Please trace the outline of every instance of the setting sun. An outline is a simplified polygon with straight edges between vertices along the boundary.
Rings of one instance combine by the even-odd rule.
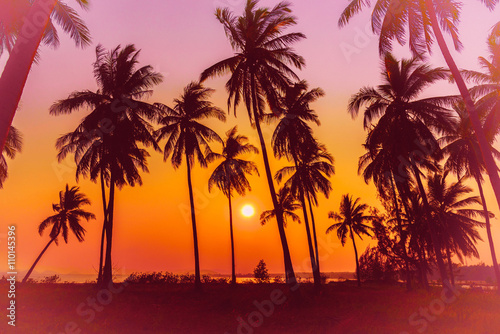
[[[255,209],[252,205],[248,204],[247,204],[242,207],[241,212],[244,217],[252,217],[255,213]]]

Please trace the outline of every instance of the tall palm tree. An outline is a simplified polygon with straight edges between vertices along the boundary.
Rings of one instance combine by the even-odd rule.
[[[296,197],[301,202],[306,230],[315,285],[318,288],[321,284],[321,279],[319,265],[319,257],[317,243],[315,239],[314,249],[311,237],[306,202],[307,197],[310,210],[310,217],[313,219],[312,208],[312,201],[317,206],[317,192],[321,192],[328,198],[329,194],[332,189],[331,183],[328,178],[334,173],[333,158],[326,150],[325,145],[318,145],[313,151],[311,147],[308,152],[301,152],[300,157],[295,162],[294,166],[285,167],[281,169],[276,173],[275,177],[278,183],[282,182],[285,177],[289,176],[285,183],[285,187],[289,188],[292,195]],[[316,231],[313,220],[313,231],[314,237],[316,237]]]
[[[209,141],[223,142],[216,132],[198,121],[208,118],[216,118],[222,121],[226,120],[225,114],[221,109],[214,106],[208,99],[213,90],[205,87],[201,84],[196,82],[191,82],[185,89],[180,98],[174,101],[175,105],[173,109],[164,105],[158,104],[157,105],[165,115],[160,121],[161,127],[155,132],[158,140],[166,139],[164,150],[164,162],[171,156],[171,162],[174,168],[179,168],[184,158],[185,158],[187,166],[187,174],[191,211],[192,225],[194,245],[195,267],[195,287],[197,290],[201,289],[201,280],[199,258],[197,230],[196,222],[194,201],[191,177],[191,171],[194,166],[196,159],[201,167],[207,167],[206,154],[210,153]],[[203,154],[202,148],[207,153]]]
[[[6,158],[7,157],[11,159],[15,158],[17,153],[21,152],[22,146],[22,136],[20,132],[15,127],[11,126],[7,138],[6,145],[4,146],[2,154],[0,156],[0,189],[2,189],[4,183],[8,176],[8,168]]]
[[[224,140],[222,154],[212,152],[207,155],[206,160],[208,163],[221,159],[223,160],[215,169],[209,179],[208,184],[209,192],[215,184],[224,194],[228,198],[229,208],[230,231],[232,266],[232,276],[231,283],[236,285],[235,261],[233,227],[232,206],[231,199],[233,195],[233,190],[240,195],[244,196],[247,190],[251,191],[251,187],[246,175],[250,175],[254,172],[258,175],[257,165],[254,162],[241,159],[239,156],[248,153],[259,153],[258,149],[254,146],[248,143],[248,137],[237,134],[237,127],[235,126],[226,133],[227,138]]]
[[[469,117],[465,110],[465,105],[463,103],[453,106],[458,116],[458,117],[451,132],[448,133],[440,139],[445,145],[442,150],[449,155],[444,167],[455,173],[459,178],[463,177],[472,178],[476,181],[478,188],[483,208],[483,215],[485,219],[487,235],[497,284],[500,288],[500,270],[498,266],[491,228],[490,219],[482,185],[483,180],[484,166],[484,162],[481,155],[478,142],[471,125]],[[500,153],[493,146],[495,131],[490,131],[489,128],[498,126],[496,122],[484,121],[485,132],[490,135],[487,135],[491,150],[497,159],[500,158]],[[491,119],[484,114],[483,120]]]
[[[277,195],[278,199],[278,209],[267,210],[262,212],[260,218],[261,225],[264,225],[271,220],[277,218],[277,213],[278,211],[283,213],[285,228],[289,218],[290,219],[296,222],[301,223],[300,217],[294,212],[301,208],[301,204],[297,200],[291,193],[289,188],[284,185],[279,191]]]
[[[42,235],[43,231],[52,225],[50,233],[50,240],[35,261],[27,273],[22,282],[23,284],[27,281],[35,267],[50,245],[54,242],[58,245],[58,237],[62,234],[65,243],[68,243],[69,230],[72,232],[80,243],[84,240],[85,230],[80,224],[80,220],[84,219],[88,221],[91,219],[95,219],[95,215],[82,209],[82,206],[91,204],[89,199],[82,193],[80,192],[78,187],[72,187],[71,190],[67,184],[64,191],[59,192],[59,203],[52,205],[53,211],[57,213],[53,215],[41,222],[38,228],[39,234]]]
[[[353,201],[353,197],[348,194],[342,196],[339,212],[330,211],[328,217],[339,222],[329,226],[325,233],[329,233],[335,230],[337,231],[337,235],[343,247],[345,245],[348,233],[352,240],[355,253],[356,266],[356,270],[358,286],[361,286],[360,273],[357,248],[356,249],[354,234],[358,235],[362,240],[362,235],[366,235],[370,236],[371,227],[364,223],[371,220],[372,216],[365,215],[365,211],[369,208],[367,204],[360,203],[360,197]]]
[[[454,285],[454,280],[451,257],[452,252],[457,255],[462,262],[464,257],[473,256],[478,258],[479,255],[475,245],[478,240],[482,241],[476,227],[484,227],[485,224],[473,218],[478,217],[488,217],[491,213],[469,208],[470,205],[481,204],[481,200],[476,196],[472,196],[465,198],[461,198],[473,190],[463,184],[463,179],[459,179],[458,181],[447,186],[446,179],[448,172],[442,174],[436,173],[428,177],[428,181],[429,203],[433,211],[433,215],[439,223],[440,236],[447,256],[450,274],[452,284]]]
[[[382,55],[391,50],[393,39],[397,40],[399,44],[404,45],[407,40],[407,30],[410,49],[415,56],[421,57],[430,50],[435,39],[458,87],[470,118],[473,129],[478,141],[481,152],[497,201],[500,208],[500,178],[486,135],[482,128],[479,115],[470,93],[445,41],[441,28],[445,30],[451,36],[456,50],[460,51],[462,47],[459,37],[457,24],[460,20],[460,10],[463,3],[456,1],[412,0],[377,0],[375,4],[371,19],[373,31],[380,36],[379,50]],[[372,2],[363,0],[351,0],[339,19],[339,27],[345,26],[355,14],[361,11],[363,7],[370,6]],[[493,10],[499,0],[480,0],[489,10]]]
[[[68,98],[58,101],[51,106],[50,113],[54,115],[67,114],[87,107],[92,111],[87,115],[74,131],[60,137],[55,144],[59,150],[58,159],[62,160],[72,152],[77,166],[76,179],[80,176],[88,177],[95,182],[100,178],[104,216],[98,282],[107,285],[112,281],[112,262],[111,258],[115,187],[120,188],[127,184],[133,186],[142,182],[139,170],[148,171],[146,159],[149,155],[146,149],[139,147],[138,144],[161,151],[156,142],[150,122],[156,122],[161,112],[153,105],[140,100],[152,93],[152,87],[162,82],[162,76],[154,71],[150,65],[137,68],[139,52],[133,45],[128,45],[123,49],[119,46],[107,52],[100,44],[96,49],[96,61],[94,65],[94,73],[99,89],[95,92],[88,90],[73,92]],[[108,200],[106,200],[106,185],[109,189]],[[106,240],[106,251],[104,256],[104,240]]]
[[[256,128],[259,137],[267,180],[274,209],[278,208],[278,202],[268,158],[266,146],[261,127],[261,118],[265,111],[266,100],[273,112],[278,112],[278,95],[291,85],[292,80],[298,80],[297,76],[289,66],[292,65],[300,69],[305,63],[303,58],[294,52],[290,45],[304,38],[303,33],[284,33],[285,29],[296,24],[295,16],[290,15],[291,11],[287,2],[281,2],[272,8],[257,8],[258,0],[247,0],[243,15],[239,16],[234,15],[228,8],[216,10],[216,16],[223,25],[224,29],[234,51],[235,55],[219,62],[202,72],[200,79],[202,81],[208,78],[231,73],[231,77],[225,85],[229,93],[228,108],[233,104],[235,113],[240,102],[244,102],[250,121]],[[283,215],[278,209],[276,218],[283,251],[285,271],[287,282],[292,285],[295,281],[295,277],[284,227]]]
[[[0,54],[5,50],[9,51],[10,55],[0,79],[0,151],[2,151],[5,143],[8,131],[18,106],[32,63],[36,59],[37,51],[41,42],[55,47],[59,46],[59,37],[53,21],[57,22],[61,27],[75,42],[77,46],[85,47],[91,43],[89,31],[75,10],[59,0],[39,0],[31,1],[23,0],[19,1],[3,0],[0,12]],[[75,0],[84,9],[88,9],[88,0]]]
[[[432,160],[440,158],[441,154],[438,142],[433,132],[442,132],[451,127],[452,118],[449,110],[444,107],[457,99],[456,97],[434,97],[418,99],[419,94],[426,88],[438,80],[447,78],[447,71],[441,68],[432,68],[426,64],[421,64],[417,58],[398,61],[390,54],[386,54],[384,63],[385,67],[383,73],[384,83],[376,88],[364,87],[350,99],[348,110],[354,118],[362,106],[367,105],[364,114],[364,124],[365,128],[373,127],[370,132],[365,145],[372,153],[381,148],[392,154],[398,161],[391,164],[397,167],[398,172],[396,181],[403,184],[408,183],[411,171],[416,181],[427,215],[426,223],[430,224],[429,229],[437,261],[443,284],[449,283],[443,260],[441,256],[439,241],[434,227],[431,223],[430,210],[421,178],[420,166],[434,171],[438,168]],[[371,124],[377,119],[376,125]]]

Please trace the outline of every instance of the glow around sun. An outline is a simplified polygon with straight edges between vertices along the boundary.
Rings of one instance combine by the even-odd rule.
[[[252,205],[248,204],[245,204],[241,209],[241,214],[245,217],[252,217],[255,213],[255,209]]]

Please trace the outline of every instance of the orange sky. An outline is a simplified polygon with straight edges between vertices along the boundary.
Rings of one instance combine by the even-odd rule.
[[[95,56],[94,49],[98,42],[109,48],[132,43],[142,50],[139,60],[142,65],[150,64],[166,77],[149,101],[170,104],[191,80],[196,80],[202,70],[232,53],[221,26],[212,13],[217,6],[228,6],[240,13],[244,0],[186,1],[149,1],[148,5],[134,1],[109,0],[104,2],[93,1],[90,12],[82,14],[90,29],[94,42],[93,46],[83,50],[77,49],[65,36],[58,51],[43,47],[40,64],[33,67],[14,124],[24,135],[24,151],[14,160],[9,162],[10,177],[0,192],[0,237],[3,245],[8,225],[15,224],[18,229],[18,270],[27,269],[47,242],[48,236],[39,237],[36,225],[52,213],[51,206],[66,183],[75,185],[73,160],[69,159],[58,165],[54,145],[57,137],[74,129],[86,111],[81,111],[70,116],[51,117],[47,112],[52,103],[68,96],[73,90],[96,89],[91,66]],[[291,2],[299,24],[293,29],[307,34],[307,39],[297,44],[295,49],[306,58],[307,67],[298,75],[309,82],[311,88],[322,87],[327,95],[314,104],[323,126],[314,128],[316,136],[326,145],[335,158],[336,175],[332,178],[333,190],[330,199],[321,198],[316,214],[323,271],[354,271],[353,245],[349,241],[343,249],[333,235],[327,237],[324,232],[331,222],[327,218],[328,211],[337,210],[341,195],[348,192],[371,205],[378,205],[373,186],[367,186],[357,174],[358,157],[364,152],[361,146],[365,136],[360,118],[353,122],[346,111],[348,97],[363,86],[379,84],[380,71],[376,37],[366,32],[368,13],[357,16],[346,28],[339,30],[336,23],[346,2],[312,0]],[[113,257],[117,273],[127,273],[131,271],[185,271],[193,269],[192,234],[188,209],[189,204],[185,164],[175,172],[169,163],[163,163],[162,155],[153,152],[149,162],[150,174],[143,174],[143,187],[126,187],[117,194]],[[243,205],[249,203],[255,206],[258,213],[271,207],[261,156],[252,156],[263,176],[250,178],[254,190],[244,198],[235,198],[235,235],[237,272],[250,273],[261,258],[265,259],[271,272],[283,271],[282,255],[276,223],[260,226],[257,216],[245,218],[238,212]],[[201,269],[230,273],[230,256],[227,199],[219,192],[208,193],[207,180],[215,165],[207,169],[195,168],[193,178],[196,199]],[[94,201],[91,210],[98,219],[84,224],[87,230],[86,241],[80,244],[72,236],[68,245],[52,246],[37,267],[37,271],[52,270],[64,273],[94,273],[97,266],[100,232],[102,221],[99,186],[83,179],[78,186]],[[490,13],[478,3],[465,5],[460,32],[466,50],[456,58],[460,67],[477,69],[477,57],[486,54],[485,40],[488,30],[499,16],[499,10]],[[306,235],[302,224],[290,223],[286,229],[296,272],[309,270]],[[222,135],[234,125],[238,124],[240,132],[248,136],[253,144],[258,145],[256,134],[249,126],[245,110],[241,109],[237,120],[231,115],[226,123],[211,120],[207,123]],[[214,104],[226,108],[225,78],[207,81],[207,85],[217,90],[213,97]],[[431,94],[457,93],[453,86],[444,84],[432,90]],[[484,242],[479,246],[482,262],[491,263],[487,246]],[[487,187],[489,208],[499,215],[492,191]],[[445,66],[439,51],[435,50],[433,65]],[[500,230],[497,219],[492,221],[495,240],[499,240]],[[6,252],[0,252],[0,272],[6,269]],[[287,161],[272,161],[273,173]],[[269,140],[273,128],[267,126],[263,131]],[[397,48],[397,54],[407,56],[406,48]],[[276,1],[262,0],[261,5],[274,5]],[[359,248],[362,253],[368,243],[363,242]],[[0,61],[0,67],[5,63],[5,55]]]

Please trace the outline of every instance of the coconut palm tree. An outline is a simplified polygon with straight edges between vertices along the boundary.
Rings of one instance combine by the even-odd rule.
[[[414,0],[407,1],[399,0],[376,0],[371,18],[372,30],[379,35],[379,50],[382,55],[392,50],[392,40],[397,40],[399,44],[404,45],[409,40],[410,49],[415,57],[422,57],[428,50],[430,53],[432,45],[435,39],[450,70],[459,90],[469,115],[474,132],[477,137],[482,156],[496,197],[498,206],[500,207],[500,177],[486,136],[483,130],[478,112],[460,71],[451,54],[444,37],[441,28],[451,36],[456,50],[460,51],[462,47],[459,37],[457,24],[460,20],[460,11],[463,3],[456,1]],[[351,0],[339,19],[339,27],[345,26],[353,16],[367,6],[371,6],[371,2],[363,0]],[[489,10],[493,10],[499,0],[480,0]]]
[[[94,182],[100,179],[103,203],[104,219],[101,246],[102,251],[106,240],[106,255],[101,251],[98,281],[106,285],[112,281],[112,261],[111,257],[115,186],[120,188],[127,184],[131,185],[142,184],[140,170],[148,172],[146,160],[149,155],[146,149],[138,146],[139,143],[147,148],[151,146],[157,151],[161,151],[156,142],[150,122],[156,122],[161,112],[155,106],[141,100],[152,93],[152,87],[162,82],[162,76],[154,71],[150,65],[137,68],[139,52],[133,45],[128,45],[123,49],[119,46],[107,52],[100,44],[96,49],[96,61],[94,65],[94,73],[99,89],[95,92],[88,90],[73,92],[68,98],[58,101],[51,106],[50,113],[54,115],[67,114],[87,107],[92,111],[87,115],[74,131],[60,137],[55,144],[59,150],[58,159],[63,160],[68,154],[73,153],[77,168],[76,173],[77,181],[79,176],[89,177]],[[106,203],[106,185],[109,190],[108,199]],[[101,265],[105,256],[104,266]]]
[[[196,160],[201,167],[207,167],[206,155],[211,152],[209,145],[209,141],[223,142],[217,133],[208,127],[200,123],[200,120],[208,118],[216,118],[222,121],[226,120],[225,114],[221,109],[214,106],[208,99],[214,90],[205,87],[201,84],[197,82],[191,82],[185,89],[180,98],[174,101],[175,105],[173,109],[165,105],[157,104],[157,106],[165,115],[160,121],[161,127],[156,132],[158,141],[166,139],[164,150],[164,162],[171,156],[171,162],[174,168],[179,168],[184,158],[186,160],[187,168],[187,174],[191,211],[192,226],[194,245],[195,267],[195,289],[201,290],[201,280],[199,258],[197,230],[196,222],[194,201],[191,177],[191,172]]]
[[[483,180],[483,174],[485,171],[484,162],[480,153],[480,148],[473,130],[467,113],[465,110],[465,105],[463,103],[453,106],[458,116],[458,117],[451,132],[448,133],[439,140],[444,144],[443,151],[449,155],[445,164],[445,168],[452,171],[459,177],[473,178],[477,184],[483,208],[483,217],[485,218],[486,228],[489,246],[498,287],[500,287],[500,270],[498,266],[491,228],[490,219],[486,201],[482,184]],[[491,122],[491,117],[482,116],[484,120],[489,119],[489,122],[484,122],[485,131],[488,135],[491,150],[497,159],[500,158],[500,153],[493,146],[495,131],[488,130],[492,127],[498,126],[495,122]]]
[[[425,64],[421,64],[417,58],[397,60],[390,54],[386,54],[384,63],[385,67],[383,73],[384,83],[376,88],[365,87],[350,98],[348,110],[354,118],[362,106],[367,105],[364,114],[364,128],[372,128],[365,144],[368,149],[373,152],[381,148],[388,151],[398,160],[397,167],[398,173],[396,181],[403,184],[409,182],[410,170],[415,179],[426,211],[427,218],[425,223],[430,224],[429,229],[435,251],[438,267],[444,284],[448,283],[446,271],[440,250],[439,240],[430,218],[430,210],[421,178],[421,167],[434,171],[438,169],[434,160],[441,158],[441,150],[433,132],[442,132],[451,127],[452,119],[449,109],[444,108],[458,98],[454,96],[434,97],[417,99],[422,90],[439,80],[447,77],[447,71],[441,68],[432,68]],[[377,119],[376,125],[371,124]]]
[[[477,240],[482,241],[476,227],[484,227],[484,223],[473,218],[478,217],[487,217],[491,213],[480,210],[470,209],[469,205],[481,204],[480,198],[476,196],[472,196],[465,198],[461,198],[473,190],[463,184],[463,178],[447,186],[446,179],[448,172],[443,173],[435,173],[428,177],[428,190],[429,204],[431,205],[433,216],[439,223],[440,236],[445,250],[448,262],[451,280],[454,286],[454,279],[451,256],[452,252],[463,262],[463,257],[475,256],[477,259],[479,256],[476,246]]]
[[[260,221],[261,225],[264,225],[273,219],[276,219],[277,215],[277,210],[283,213],[285,228],[289,219],[296,222],[301,223],[300,217],[294,212],[302,207],[301,205],[293,195],[291,194],[290,189],[285,186],[279,190],[277,195],[278,199],[278,209],[267,210],[262,212],[260,217]]]
[[[3,0],[0,9],[0,54],[6,49],[10,55],[0,79],[0,153],[3,149],[9,128],[16,112],[31,66],[36,57],[40,42],[56,47],[59,45],[59,37],[53,21],[60,25],[63,31],[69,34],[78,46],[84,47],[91,44],[89,31],[75,10],[59,0],[51,0],[47,1],[41,0],[30,1],[24,0],[19,1]],[[75,0],[83,9],[88,9],[88,0]]]
[[[300,156],[295,162],[294,166],[285,167],[281,169],[276,173],[275,177],[278,183],[282,182],[286,176],[290,176],[285,182],[285,187],[290,189],[291,194],[299,200],[302,206],[306,230],[315,285],[318,288],[321,284],[321,279],[319,267],[319,257],[317,243],[314,244],[315,250],[313,249],[313,245],[309,224],[306,202],[307,197],[310,210],[310,216],[313,220],[312,207],[312,201],[317,206],[317,193],[321,192],[328,198],[329,194],[332,189],[331,183],[328,178],[334,174],[333,158],[327,151],[324,145],[318,144],[314,150],[310,147],[309,152],[300,152]],[[313,231],[315,237],[315,227],[313,224]]]
[[[257,166],[254,162],[241,159],[239,156],[248,153],[259,153],[258,149],[254,146],[248,143],[248,137],[237,134],[237,127],[235,126],[226,133],[227,138],[224,140],[222,154],[212,152],[207,155],[206,160],[208,163],[219,160],[223,160],[215,169],[209,179],[208,184],[209,192],[215,184],[228,198],[229,208],[230,232],[231,246],[232,268],[232,276],[231,283],[236,285],[235,261],[234,244],[233,227],[232,204],[231,199],[233,195],[233,190],[240,195],[244,196],[247,190],[251,191],[251,187],[246,175],[251,175],[255,172],[258,176]]]
[[[42,235],[43,231],[49,227],[52,226],[49,236],[50,240],[37,258],[32,266],[27,273],[22,282],[23,284],[27,281],[35,267],[50,245],[54,242],[58,245],[58,237],[62,234],[64,242],[68,243],[69,230],[72,232],[80,243],[84,240],[85,230],[80,224],[80,220],[84,219],[88,221],[91,219],[95,219],[95,215],[82,209],[82,206],[91,204],[90,200],[82,193],[80,192],[78,187],[72,187],[71,190],[67,184],[64,191],[59,192],[59,203],[52,205],[53,211],[57,213],[53,215],[41,222],[38,228],[39,234]]]
[[[8,176],[8,168],[6,158],[7,157],[11,159],[15,158],[17,153],[21,152],[22,146],[22,135],[15,127],[11,126],[7,138],[6,145],[4,146],[2,154],[0,156],[0,189],[2,189],[4,183]]]
[[[265,111],[266,101],[274,112],[278,112],[278,94],[283,93],[293,80],[298,80],[297,76],[289,66],[294,66],[300,69],[305,63],[303,58],[297,54],[289,46],[306,37],[301,33],[284,33],[285,29],[296,24],[295,16],[290,15],[291,11],[287,2],[281,2],[272,8],[257,8],[258,0],[247,0],[243,15],[239,16],[234,15],[228,8],[216,10],[216,16],[223,25],[224,29],[234,51],[235,55],[219,62],[202,72],[200,80],[203,81],[208,78],[231,73],[231,77],[225,85],[229,93],[228,107],[233,106],[235,111],[240,102],[244,102],[250,121],[256,128],[259,138],[269,190],[274,208],[278,208],[278,202],[268,158],[266,146],[261,127],[261,118]],[[277,212],[277,223],[284,256],[284,263],[287,281],[290,285],[296,282],[286,236],[284,228],[284,221],[281,213]]]
[[[326,231],[327,234],[335,230],[337,231],[337,235],[343,247],[345,245],[348,233],[352,240],[355,253],[356,267],[358,286],[361,286],[357,248],[356,249],[354,234],[358,235],[362,240],[362,235],[366,235],[371,236],[370,232],[373,228],[364,223],[371,220],[374,217],[365,215],[365,211],[369,208],[367,204],[360,203],[360,197],[353,201],[353,197],[348,194],[342,196],[340,207],[338,213],[333,211],[329,212],[328,217],[339,222],[330,226]]]

